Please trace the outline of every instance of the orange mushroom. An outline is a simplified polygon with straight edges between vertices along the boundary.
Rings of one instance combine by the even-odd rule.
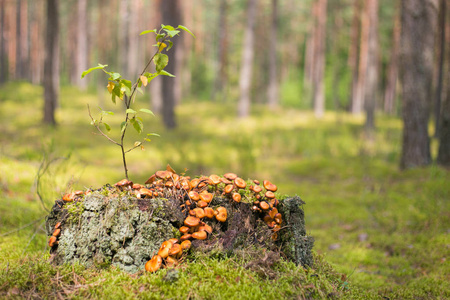
[[[226,185],[224,189],[224,193],[227,194],[229,194],[233,191],[234,187],[232,184],[228,184],[230,185]]]
[[[260,185],[260,182],[259,181],[255,179],[255,180],[252,181],[257,185]]]
[[[174,244],[172,248],[171,248],[169,252],[169,256],[172,256],[176,258],[180,257],[182,253],[182,248],[180,244]]]
[[[180,227],[179,231],[183,234],[189,233],[188,232],[190,228],[186,226],[181,226],[183,227]]]
[[[68,193],[64,195],[62,199],[62,200],[66,202],[70,202],[74,200],[75,196],[74,193]]]
[[[200,196],[198,192],[194,191],[190,191],[188,194],[189,198],[194,201],[198,201],[200,198]]]
[[[56,244],[57,240],[56,236],[51,236],[48,243],[49,246],[52,247]]]
[[[180,244],[183,251],[186,250],[190,249],[191,245],[191,241],[189,240],[185,240]]]
[[[161,267],[162,263],[162,257],[158,255],[156,255],[152,257],[152,259],[148,261],[145,265],[145,270],[149,272],[156,272]]]
[[[115,187],[120,187],[124,188],[128,186],[132,186],[133,184],[133,182],[132,182],[127,179],[123,179],[113,185],[117,186]]]
[[[269,216],[270,214],[271,218],[275,218],[275,214],[276,216],[278,214],[278,210],[275,208],[274,208],[269,212]]]
[[[238,177],[234,179],[234,183],[238,188],[243,189],[246,187],[246,183],[245,180],[244,180],[241,178]]]
[[[190,210],[194,212],[194,216],[195,216],[200,219],[204,218],[205,216],[205,214],[204,209],[197,207],[192,210]]]
[[[225,222],[227,218],[227,211],[225,207],[218,207],[215,212],[216,219],[220,222]]]
[[[206,191],[201,193],[200,194],[199,196],[201,200],[207,203],[211,202],[213,198],[213,195],[210,193]]]
[[[162,170],[155,172],[156,177],[160,178],[161,179],[166,180],[172,177],[173,173],[173,172],[165,170]]]
[[[271,191],[266,191],[265,196],[266,198],[271,199],[275,198],[275,194]]]
[[[208,206],[208,203],[202,200],[201,200],[197,202],[197,207],[204,208]]]
[[[229,180],[233,180],[238,177],[237,176],[235,173],[227,173],[223,175],[225,176],[224,177]]]
[[[208,234],[212,234],[212,230],[213,231],[211,226],[207,224],[203,224],[205,225],[199,226],[198,231],[206,231]]]
[[[57,222],[55,225],[54,229],[57,229],[61,227],[61,222]]]
[[[163,242],[158,252],[158,255],[162,258],[166,258],[169,254],[169,252],[173,245],[170,241],[167,241]]]
[[[149,198],[153,197],[153,192],[149,189],[145,188],[141,188],[139,189],[139,193],[142,197],[142,195],[145,197],[149,197]]]
[[[233,193],[232,198],[234,201],[238,203],[241,202],[241,195],[238,193]]]
[[[268,210],[270,207],[268,203],[264,201],[261,201],[259,205],[261,208],[261,209],[266,210]]]
[[[277,224],[281,224],[282,222],[282,215],[279,213],[277,213],[274,217],[274,219]]]
[[[187,233],[182,236],[180,238],[181,241],[185,241],[191,239],[192,237],[192,235],[188,233]]]
[[[190,216],[188,216],[184,221],[184,225],[188,226],[189,227],[194,227],[199,225],[200,223],[200,219],[196,217]]]
[[[207,237],[207,232],[202,230],[203,231],[194,232],[192,235],[193,238],[196,239],[201,240],[205,240]]]
[[[210,182],[214,185],[218,185],[221,181],[221,177],[217,175],[214,174],[209,176]]]
[[[214,218],[214,212],[213,208],[209,207],[206,207],[203,209],[206,217],[211,219]]]
[[[178,264],[178,260],[175,258],[171,256],[170,256],[166,258],[166,265],[167,267],[171,267],[176,265]]]
[[[156,175],[154,173],[145,183],[145,184],[149,184],[153,183],[156,179]]]
[[[138,190],[144,187],[140,184],[136,183],[135,182],[132,186],[133,189]]]
[[[200,181],[200,179],[196,178],[195,178],[191,180],[190,183],[191,189],[197,188],[198,185]]]
[[[264,188],[269,191],[276,192],[277,190],[277,186],[270,182],[271,181],[265,180],[264,179],[263,184]]]
[[[253,192],[258,193],[262,191],[262,190],[261,186],[257,185],[253,186]]]
[[[55,237],[58,237],[60,235],[61,229],[57,228],[59,229],[55,229],[52,235]]]

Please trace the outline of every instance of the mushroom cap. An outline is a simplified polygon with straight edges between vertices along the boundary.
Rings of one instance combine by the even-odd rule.
[[[161,170],[156,172],[155,173],[156,177],[161,178],[159,179],[164,179],[166,180],[172,177],[173,173],[173,172],[165,170]]]
[[[260,184],[259,180],[255,180],[257,179],[253,180],[253,181],[256,185],[260,185]]]
[[[189,198],[194,201],[198,201],[200,198],[200,196],[198,192],[194,191],[190,191],[188,194]]]
[[[173,173],[174,174],[176,174],[176,171],[168,164],[167,163],[166,170]]]
[[[200,219],[204,218],[205,217],[205,213],[203,208],[197,207],[190,211],[193,211],[195,216]]]
[[[195,178],[191,180],[190,183],[191,189],[197,188],[199,184],[200,180],[199,178]]]
[[[75,196],[75,194],[73,193],[68,193],[64,195],[62,199],[62,200],[66,202],[70,202],[74,200]]]
[[[253,186],[253,192],[258,193],[262,191],[262,190],[261,186],[257,185]]]
[[[167,267],[171,267],[176,265],[178,264],[178,260],[174,257],[172,256],[170,256],[166,258],[166,265]]]
[[[272,231],[274,232],[278,232],[281,228],[282,227],[278,224],[277,224],[273,227]]]
[[[214,212],[213,208],[209,207],[206,207],[203,209],[206,217],[211,219],[214,218]]]
[[[268,210],[270,207],[268,203],[264,201],[261,201],[259,205],[261,208],[261,209],[266,210]]]
[[[201,200],[197,202],[197,207],[204,208],[208,206],[208,203],[202,200]]]
[[[233,193],[232,198],[234,201],[239,203],[240,201],[241,203],[241,195],[238,193]]]
[[[182,236],[180,238],[181,241],[185,241],[191,239],[192,237],[192,235],[188,233],[187,233]]]
[[[154,255],[151,260],[147,261],[147,262],[145,265],[145,270],[149,272],[156,272],[161,267],[162,263],[162,257],[158,255]]]
[[[182,248],[180,244],[174,244],[170,250],[169,252],[169,256],[173,256],[177,257],[181,256],[182,252]]]
[[[118,182],[114,184],[117,187],[121,187],[132,186],[133,184],[133,182],[128,180],[129,179],[123,179]]]
[[[57,229],[61,227],[61,222],[57,222],[55,225],[54,229]]]
[[[268,190],[267,192],[266,190],[265,196],[266,198],[271,199],[275,198],[275,195],[272,191]]]
[[[264,188],[269,191],[276,192],[277,190],[277,186],[272,183],[268,180],[264,180],[263,183]]]
[[[213,174],[209,176],[210,182],[214,185],[216,185],[220,183],[221,181],[221,177],[215,174]]]
[[[244,189],[246,187],[246,183],[245,180],[244,180],[241,178],[238,177],[234,179],[234,182],[237,187],[241,189]]]
[[[274,208],[269,212],[269,216],[270,214],[271,218],[275,218],[275,215],[279,214],[278,213],[278,209]]]
[[[279,213],[278,213],[274,216],[274,220],[277,224],[281,224],[282,222],[282,215]]]
[[[237,175],[234,173],[227,173],[223,175],[226,179],[231,180],[235,180],[233,179],[237,178]]]
[[[184,240],[181,244],[180,243],[182,250],[186,250],[190,249],[191,245],[191,241],[189,240]]]
[[[270,204],[274,207],[278,205],[279,203],[278,199],[274,198],[270,200]]]
[[[273,220],[273,219],[270,215],[266,215],[263,217],[263,221],[267,224],[272,222]]]
[[[188,232],[190,228],[186,226],[183,226],[179,228],[179,231],[183,234],[189,233]]]
[[[184,179],[180,181],[181,185],[181,189],[182,188],[187,191],[189,191],[191,189],[189,181],[190,180]]]
[[[184,225],[188,226],[189,227],[194,227],[199,225],[200,223],[200,219],[196,217],[190,216],[188,216],[184,221]]]
[[[201,200],[207,203],[211,202],[213,198],[213,195],[210,193],[206,191],[203,192],[199,194],[201,195],[199,195]]]
[[[174,186],[174,183],[172,181],[168,180],[167,182],[166,180],[165,187],[166,187],[170,188]]]
[[[158,255],[162,257],[160,258],[166,258],[169,254],[169,252],[173,245],[171,241],[170,243],[169,239],[168,241],[163,242],[158,252]]]
[[[201,240],[205,240],[207,237],[207,232],[203,230],[202,231],[198,231],[193,233],[192,236],[195,239]]]
[[[151,197],[149,198],[153,197],[153,193],[150,189],[144,188],[140,188],[139,191],[140,194],[145,196],[146,197]]]
[[[227,211],[225,207],[218,207],[215,212],[216,219],[220,222],[225,222],[227,218]]]
[[[145,184],[149,184],[153,183],[156,179],[156,175],[154,173],[145,183]]]
[[[228,180],[227,178],[223,178],[222,176],[221,181],[221,182],[227,185],[230,184],[232,184],[232,181]]]
[[[59,229],[55,229],[52,235],[52,236],[57,237],[60,235],[61,229],[57,228]]]
[[[51,247],[53,247],[56,243],[57,239],[56,236],[51,236],[49,239],[48,245]]]
[[[84,195],[84,192],[80,190],[76,190],[78,191],[74,191],[74,193],[77,197],[78,196]]]
[[[226,185],[224,189],[224,192],[227,194],[231,193],[233,191],[234,187],[232,184],[228,184],[230,185]]]
[[[178,243],[178,239],[176,238],[172,238],[167,241],[170,241],[173,245]]]
[[[135,182],[132,186],[132,188],[138,190],[144,187],[140,184],[136,183]]]
[[[212,230],[213,231],[211,226],[207,224],[203,224],[205,225],[199,226],[198,231],[206,231],[208,234],[212,234]]]

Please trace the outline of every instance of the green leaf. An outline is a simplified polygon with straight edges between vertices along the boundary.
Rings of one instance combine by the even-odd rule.
[[[108,66],[106,65],[97,64],[99,65],[96,67],[94,67],[84,71],[85,72],[82,72],[81,78],[84,78],[86,75],[95,70],[102,69],[103,69]]]
[[[170,25],[166,25],[162,24],[161,27],[162,29],[171,30],[172,30],[172,31],[176,29],[174,27]]]
[[[121,125],[121,135],[123,133],[126,128],[126,126],[127,122],[122,122]]]
[[[194,34],[186,27],[182,25],[180,25],[176,28],[179,29],[181,29],[187,32],[193,36],[195,38],[196,38]]]
[[[114,104],[116,104],[116,94],[114,93],[112,93],[112,95],[111,99]]]
[[[127,114],[135,114],[138,113],[134,110],[130,108],[129,107],[126,111]]]
[[[110,77],[111,79],[109,80],[116,80],[122,77],[121,76],[119,73],[113,72],[112,74],[111,72],[111,77]]]
[[[111,131],[111,129],[110,125],[104,122],[103,123],[104,125],[106,130],[109,132]]]
[[[155,64],[157,73],[160,73],[167,65],[169,61],[169,59],[167,55],[166,54],[158,53],[157,53],[154,58],[153,60]]]
[[[110,111],[103,111],[102,109],[102,114],[104,115],[108,114],[109,115],[114,115],[114,112]]]
[[[151,142],[151,139],[147,138],[144,138],[145,141]]]
[[[137,87],[137,91],[143,95],[144,94],[143,90],[139,87]]]
[[[148,132],[147,137],[150,136],[156,136],[160,137],[160,135],[156,133],[149,133]]]
[[[165,36],[165,34],[157,34],[155,39],[157,43],[161,38],[162,40]],[[157,44],[156,46],[158,46]]]
[[[120,82],[126,86],[130,89],[132,88],[132,84],[131,81],[124,79],[123,78]]]
[[[154,116],[155,116],[153,112],[151,110],[147,109],[140,109],[139,111],[150,114]]]
[[[131,119],[130,118],[130,122],[133,126],[133,127],[139,134],[142,133],[143,127],[143,123],[139,120],[135,118]]]
[[[170,44],[169,45],[166,50],[166,52],[170,50],[173,46],[173,42],[169,40],[165,41]]]
[[[157,32],[155,28],[154,30],[147,30],[143,31],[138,35],[144,35],[150,33],[156,33]]]
[[[161,75],[163,75],[171,77],[175,77],[176,76],[164,70],[162,70],[158,73]]]
[[[181,32],[178,30],[170,30],[164,29],[170,37],[175,37],[173,36],[179,35],[177,34]]]

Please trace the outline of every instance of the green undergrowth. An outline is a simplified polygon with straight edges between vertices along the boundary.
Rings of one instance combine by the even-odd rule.
[[[161,135],[146,146],[145,151],[136,150],[128,154],[129,173],[133,182],[144,183],[157,169],[164,169],[167,163],[180,173],[187,169],[187,175],[238,173],[242,178],[267,179],[277,184],[281,195],[299,195],[305,202],[306,227],[309,234],[315,237],[315,265],[309,271],[280,259],[268,267],[255,268],[263,257],[251,254],[239,257],[191,256],[176,270],[163,270],[154,274],[127,274],[113,268],[87,270],[77,265],[55,267],[46,262],[49,256],[43,227],[44,217],[56,198],[70,190],[100,187],[124,178],[119,148],[93,132],[86,108],[86,102],[93,108],[100,103],[96,95],[82,93],[72,88],[63,88],[57,118],[60,126],[53,128],[41,124],[42,112],[42,89],[25,83],[12,83],[0,88],[0,245],[0,297],[35,298],[130,298],[255,299],[306,298],[384,299],[450,299],[450,172],[434,165],[427,168],[404,171],[398,169],[402,125],[400,119],[377,115],[377,132],[372,140],[366,139],[363,129],[363,118],[342,113],[327,112],[322,120],[316,120],[311,112],[287,108],[268,110],[262,106],[254,106],[250,118],[237,121],[235,105],[188,101],[177,108],[178,129],[164,130],[159,117],[145,119],[146,128]],[[41,199],[37,195],[36,173],[42,165],[44,154],[47,162],[53,161],[39,180]],[[137,108],[148,108],[148,98],[137,99]],[[112,116],[108,123],[112,126],[120,126],[120,117]],[[103,110],[116,110],[104,100]],[[129,144],[140,139],[136,136],[129,136]],[[432,150],[435,154],[437,143],[433,140]]]

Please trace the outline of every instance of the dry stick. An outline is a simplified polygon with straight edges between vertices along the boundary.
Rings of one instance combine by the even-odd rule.
[[[38,219],[21,227],[5,233],[1,234],[0,233],[0,237],[6,236],[8,235],[19,231],[36,223],[42,220],[44,218],[42,217]]]

